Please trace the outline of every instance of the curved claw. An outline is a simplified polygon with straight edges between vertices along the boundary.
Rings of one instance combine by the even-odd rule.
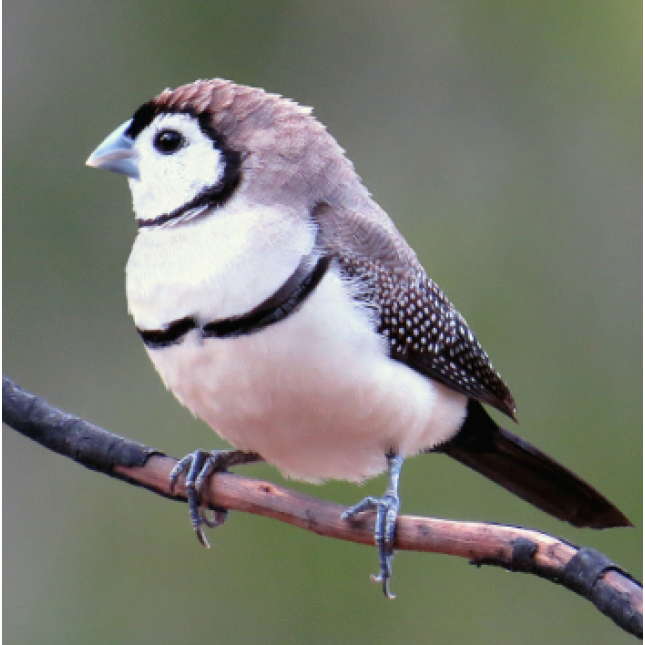
[[[385,597],[389,599],[395,599],[397,596],[390,591],[389,583],[391,579],[392,574],[392,570],[391,563],[394,555],[393,553],[389,556],[389,560],[387,564],[387,575],[383,571],[377,575],[372,574],[370,578],[373,583],[381,584]]]
[[[199,449],[183,457],[170,472],[170,489],[173,494],[179,477],[186,472],[185,488],[189,509],[191,524],[199,541],[203,546],[209,549],[210,545],[202,529],[203,525],[212,528],[223,524],[227,516],[227,509],[214,509],[212,518],[207,517],[201,503],[202,493],[207,480],[216,472],[225,472],[229,466],[262,460],[258,454],[241,451],[229,451],[225,450],[208,452]]]
[[[207,548],[211,547],[202,529],[202,525],[205,524],[201,510],[201,495],[204,478],[201,479],[202,486],[196,486],[199,480],[203,471],[210,468],[211,474],[214,469],[208,465],[214,458],[213,454],[198,449],[193,453],[184,458],[182,462],[186,461],[189,466],[185,484],[186,492],[189,508],[189,512],[192,526],[200,543]]]
[[[379,574],[370,576],[373,582],[382,584],[383,592],[387,598],[392,599],[396,597],[391,592],[389,586],[392,575],[392,563],[394,555],[395,532],[400,502],[398,495],[389,490],[382,498],[366,497],[354,506],[346,510],[342,515],[341,519],[349,519],[361,512],[369,510],[376,510],[377,515],[375,525],[374,537],[378,552],[380,568]]]
[[[394,555],[396,524],[400,506],[400,499],[398,493],[398,486],[401,466],[403,461],[401,457],[394,455],[388,455],[388,488],[382,498],[367,497],[341,514],[341,519],[349,519],[362,512],[370,510],[376,510],[376,518],[374,534],[374,538],[378,551],[380,570],[378,575],[372,575],[371,580],[376,583],[381,583],[384,595],[389,599],[394,599],[395,595],[391,593],[389,585],[392,575],[392,563]]]
[[[181,459],[172,470],[170,475],[169,480],[170,489],[173,494],[175,493],[176,484],[179,477],[182,474],[190,467],[194,458],[194,453],[190,453]]]
[[[205,516],[201,504],[202,493],[205,482],[216,470],[226,470],[226,464],[222,462],[222,451],[209,452],[199,449],[181,459],[173,469],[170,476],[170,487],[173,492],[180,475],[187,471],[185,485],[191,524],[200,543],[207,548],[211,548],[201,526],[215,527],[223,523],[226,518],[226,510],[215,511],[212,519]]]
[[[226,520],[228,516],[228,512],[226,509],[216,510],[211,510],[212,516],[210,519],[207,515],[207,509],[201,509],[200,515],[202,520],[203,524],[210,528],[215,528],[223,524]]]

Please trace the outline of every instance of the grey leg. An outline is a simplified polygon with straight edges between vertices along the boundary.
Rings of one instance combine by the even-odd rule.
[[[374,539],[378,550],[380,569],[379,574],[371,577],[374,582],[381,583],[384,595],[391,599],[395,597],[390,591],[389,584],[392,574],[392,562],[394,555],[394,547],[396,522],[400,506],[400,500],[398,492],[401,468],[403,463],[403,458],[393,454],[387,454],[388,470],[388,485],[385,493],[382,498],[367,497],[357,504],[345,511],[342,515],[342,519],[349,519],[362,512],[369,510],[376,510],[376,518]]]
[[[170,487],[173,492],[179,475],[187,471],[185,484],[191,522],[198,539],[202,545],[208,548],[210,546],[202,528],[203,524],[209,527],[218,526],[225,521],[227,514],[225,509],[214,511],[214,518],[207,518],[201,508],[201,496],[205,483],[213,473],[226,471],[229,467],[246,463],[258,462],[263,460],[261,456],[255,453],[236,450],[206,451],[199,449],[181,459],[173,469],[170,476]]]

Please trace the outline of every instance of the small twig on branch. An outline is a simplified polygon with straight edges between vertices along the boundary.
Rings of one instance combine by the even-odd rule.
[[[471,564],[499,566],[512,571],[531,573],[560,584],[586,598],[624,630],[643,639],[643,600],[641,584],[598,551],[579,547],[547,534],[518,527],[472,522],[463,522],[408,516],[400,516],[397,525],[396,548],[452,555],[467,558]],[[77,417],[54,408],[42,399],[23,390],[7,377],[3,377],[3,422],[44,446],[92,469],[179,501],[186,501],[182,478],[173,494],[170,490],[169,475],[177,461],[156,450],[111,433]],[[230,473],[218,473],[211,478],[203,500],[211,507],[242,511],[276,519],[325,536],[373,546],[374,518],[368,514],[351,521],[341,520],[342,507],[266,482],[246,478]]]

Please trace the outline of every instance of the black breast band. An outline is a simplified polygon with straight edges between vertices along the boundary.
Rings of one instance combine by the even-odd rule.
[[[144,343],[148,348],[155,349],[167,347],[181,342],[184,336],[190,331],[196,327],[196,321],[191,317],[187,317],[173,321],[162,329],[154,330],[147,330],[137,329]]]
[[[200,330],[203,338],[228,338],[251,334],[286,318],[299,309],[323,278],[331,263],[331,256],[322,255],[311,269],[311,255],[304,257],[294,272],[277,291],[257,306],[244,314],[210,322],[202,326]],[[181,343],[187,333],[199,327],[194,317],[189,316],[171,322],[161,329],[153,330],[137,329],[145,345],[150,349],[159,349]]]

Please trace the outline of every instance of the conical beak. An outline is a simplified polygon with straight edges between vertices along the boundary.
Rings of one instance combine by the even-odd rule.
[[[129,177],[135,179],[139,178],[138,164],[134,150],[134,139],[125,134],[131,123],[130,120],[122,125],[109,135],[94,151],[86,161],[87,166],[109,170]]]

